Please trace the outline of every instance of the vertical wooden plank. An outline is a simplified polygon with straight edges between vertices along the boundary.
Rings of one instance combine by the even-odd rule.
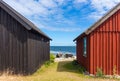
[[[29,55],[28,57],[28,51],[27,53],[28,49],[27,45],[28,37],[28,33],[29,32],[25,31],[26,35],[24,45],[24,63],[23,72],[26,73],[27,73],[28,69],[28,59]]]
[[[21,49],[20,45],[21,39],[20,35],[22,34],[21,30],[21,26],[18,22],[18,34],[17,32],[18,36],[17,43],[17,48],[18,52],[17,59],[18,63],[17,61],[18,64],[17,67],[20,72],[21,64],[21,57],[22,59],[21,54]]]
[[[27,38],[27,43],[28,55],[28,73],[30,70],[31,63],[30,56],[31,58],[30,54],[31,53],[30,50],[31,52],[30,47],[31,42],[30,44],[29,32],[27,34],[28,38],[27,36],[28,40]]]
[[[97,48],[96,50],[97,42],[97,32],[95,30],[94,35],[94,50],[93,48],[94,52],[94,72],[96,75],[97,69]]]
[[[113,30],[111,31],[116,31],[116,21],[115,17],[116,19],[116,15],[115,13],[112,17],[112,26]]]
[[[21,64],[20,69],[22,72],[24,68],[25,69],[23,66],[24,65],[24,61],[23,48],[23,40],[25,35],[23,33],[23,28],[22,30],[23,26],[21,25],[19,29],[19,32],[21,32],[20,35],[20,40],[19,38],[20,42],[19,40],[20,45],[19,43],[20,47],[19,45],[20,55],[20,66]]]
[[[90,72],[92,75],[94,70],[92,69],[94,69],[93,66],[94,66],[93,63],[93,44],[94,46],[93,41],[93,34],[90,34]]]
[[[1,12],[0,16],[0,73],[1,71],[2,64],[1,63],[2,63],[1,60],[2,48],[2,43],[1,45],[2,41],[2,35],[1,37],[2,33],[2,23],[1,25],[2,21],[1,23],[2,19],[2,15],[1,10],[2,12],[1,6],[0,9],[0,14]]]
[[[116,32],[118,31],[118,10],[115,15],[115,20]]]
[[[113,49],[112,48],[113,44],[112,46],[113,41],[111,40],[113,40],[112,37],[112,33],[108,34],[110,35],[110,55],[109,59],[110,63],[109,65],[110,67],[109,72],[110,70],[109,74],[112,74],[112,70],[111,72],[112,68],[112,56],[113,50],[112,52]]]
[[[3,64],[2,60],[3,50],[3,27],[4,26],[0,25],[0,55],[1,53],[0,58],[0,71],[4,70],[3,69]]]
[[[117,73],[118,75],[118,72],[119,68],[118,70],[119,65],[118,65],[119,63],[118,59],[119,61],[119,33],[117,33],[116,42],[116,46],[117,44],[116,49],[117,47],[116,52],[116,67]]]
[[[13,31],[14,35],[13,33],[14,40],[13,38],[14,42],[13,45],[14,43],[14,49],[13,47],[14,53],[14,57],[13,55],[14,59],[14,63],[15,73],[17,73],[19,71],[17,67],[18,65],[17,64],[18,60],[16,59],[17,57],[17,48],[16,50],[17,46],[17,35],[16,28],[17,24],[15,20],[13,21],[14,23],[14,33]]]
[[[97,73],[97,69],[99,66],[99,36],[98,32],[100,31],[97,31],[96,34],[96,71]]]
[[[107,31],[106,36],[106,72],[107,76],[109,73],[109,35],[108,37],[109,33]],[[108,28],[108,25],[107,26]]]
[[[103,36],[103,71],[105,75],[106,73],[106,69],[105,71],[106,65],[106,42],[105,44],[106,40],[106,33],[104,31]],[[104,27],[105,27],[105,26],[104,25]]]
[[[2,25],[0,24],[0,72],[1,72],[1,67],[2,67],[1,56],[2,55]],[[1,13],[1,8],[0,8],[0,13]],[[0,15],[0,19],[1,19],[1,15]],[[2,23],[0,22],[0,23]]]
[[[2,61],[3,71],[5,68],[5,57],[4,56],[5,52],[4,54],[5,50],[5,28],[3,27],[2,40],[3,40],[2,44],[3,42],[3,50],[2,57]],[[3,19],[3,23],[5,26],[5,15],[3,17],[2,21]],[[3,12],[4,15],[5,14],[4,12]]]
[[[101,68],[102,64],[101,61],[102,57],[101,59],[101,51],[102,53],[101,49],[102,51],[101,46],[101,40],[102,42],[101,38],[101,34],[102,33],[98,32],[99,36],[97,37],[99,37],[98,44],[99,42],[98,46],[99,44],[98,49],[99,50],[97,55],[99,55],[98,58],[99,58],[98,61],[99,63],[97,64],[99,64],[97,68]]]
[[[114,30],[113,29],[112,22],[112,17],[110,17],[109,23],[110,31]]]
[[[120,76],[120,62],[119,64],[120,60],[118,59],[118,67],[119,65],[118,69],[118,73]],[[118,51],[119,55],[118,53],[118,58],[119,58],[120,58],[120,54],[120,50]],[[120,48],[120,42],[118,42],[119,44],[118,48]],[[119,38],[120,41],[120,32],[118,36]]]
[[[118,30],[119,32],[120,30],[120,22],[119,24],[120,20],[120,10],[118,10],[117,20]]]
[[[116,65],[117,67],[117,56],[116,58],[117,54],[117,33],[115,31],[113,34],[113,46],[114,44],[113,49],[113,69],[115,69],[115,66],[117,69]]]

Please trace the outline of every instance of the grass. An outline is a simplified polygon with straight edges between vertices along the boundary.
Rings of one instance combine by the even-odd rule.
[[[64,63],[63,61],[64,66],[63,64],[63,66],[66,71],[69,71],[77,73],[82,74],[85,72],[85,69],[78,64],[77,61],[71,61],[73,62],[69,62],[65,64]],[[77,64],[76,65],[76,63],[77,63]]]
[[[0,81],[119,81],[118,79],[114,80],[116,79],[111,79],[99,78],[95,78],[83,75],[78,69],[80,67],[76,66],[73,66],[73,65],[71,61],[63,61],[65,62],[51,63],[47,68],[44,64],[40,69],[39,68],[37,72],[32,75],[28,76],[23,76],[19,75],[21,76],[17,76],[11,75],[12,76],[4,75],[0,76]]]

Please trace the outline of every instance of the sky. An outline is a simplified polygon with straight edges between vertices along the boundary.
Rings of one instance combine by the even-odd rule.
[[[106,13],[112,8],[120,2],[120,0],[2,0],[4,1],[17,11],[20,13],[32,22],[45,33],[51,38],[52,38],[51,44],[49,45],[54,46],[74,46],[75,44],[73,41],[75,38],[92,25],[98,20]]]

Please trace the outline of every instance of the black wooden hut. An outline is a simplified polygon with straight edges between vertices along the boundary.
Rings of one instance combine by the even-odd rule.
[[[14,74],[15,73],[26,74],[30,74],[36,71],[38,67],[40,67],[45,61],[49,60],[50,45],[49,44],[51,39],[45,34],[40,30],[31,22],[16,11],[7,4],[4,1],[0,0],[0,71],[2,72],[6,70],[7,69],[12,70]]]

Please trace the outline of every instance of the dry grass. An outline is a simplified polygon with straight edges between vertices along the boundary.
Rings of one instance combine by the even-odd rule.
[[[32,75],[28,76],[19,76],[21,75],[17,76],[4,74],[5,75],[0,76],[0,81],[119,81],[118,79],[114,80],[116,79],[108,79],[98,78],[94,78],[87,76],[84,75],[79,73],[77,70],[70,68],[68,68],[68,69],[64,67],[65,65],[70,63],[70,61],[66,61],[68,62],[61,62],[53,64],[46,68],[45,66],[41,66],[43,67],[37,71],[37,72]]]

